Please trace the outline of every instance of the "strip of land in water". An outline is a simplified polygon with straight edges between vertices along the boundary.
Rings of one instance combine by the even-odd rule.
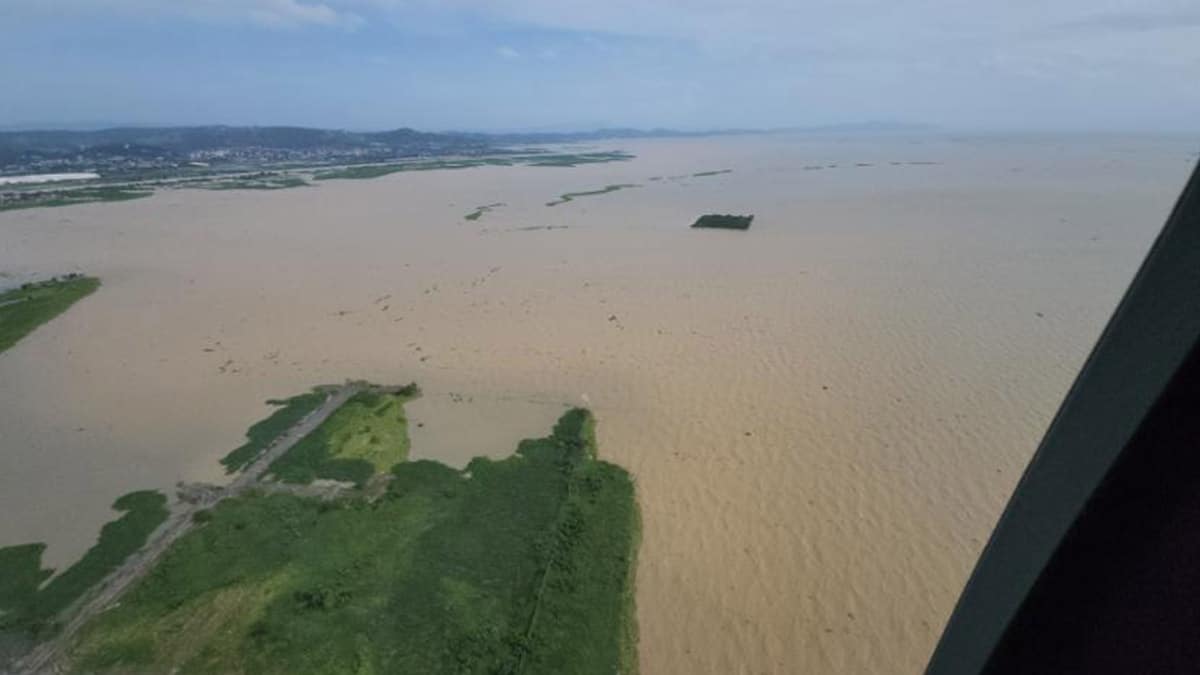
[[[58,316],[79,300],[95,291],[101,282],[93,277],[72,274],[64,277],[58,277],[42,282],[27,283],[17,288],[0,293],[0,354],[11,347],[39,326]]]
[[[610,184],[603,188],[595,190],[578,192],[571,192],[560,195],[558,199],[546,203],[546,207],[551,207],[566,203],[580,197],[601,195],[606,194],[620,190],[640,187],[640,185],[634,184]]]

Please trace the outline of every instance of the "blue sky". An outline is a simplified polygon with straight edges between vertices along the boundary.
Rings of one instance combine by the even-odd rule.
[[[966,129],[1196,130],[1200,125],[1200,4],[1194,0],[1003,0],[608,0],[602,3],[552,0],[0,0],[0,125],[104,123],[171,124],[291,124],[362,129],[395,128],[504,130],[593,128],[603,126],[698,128],[802,126],[877,121],[924,123]]]

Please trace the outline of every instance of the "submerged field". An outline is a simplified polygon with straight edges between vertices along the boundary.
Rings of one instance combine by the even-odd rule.
[[[477,457],[462,472],[432,461],[407,462],[407,424],[402,405],[418,393],[411,387],[389,392],[370,389],[358,393],[270,467],[279,477],[306,483],[334,461],[359,462],[352,478],[384,487],[369,494],[353,488],[328,501],[276,489],[231,497],[193,515],[194,526],[118,604],[90,622],[70,649],[72,667],[80,673],[569,673],[605,675],[637,672],[633,579],[639,523],[630,477],[623,469],[596,459],[592,415],[581,408],[564,413],[549,437],[522,441],[514,456],[497,461]],[[36,587],[49,572],[38,567],[38,545],[0,550],[0,607],[9,626],[52,637],[54,628],[42,626],[136,548],[166,515],[161,494],[140,492],[117,503],[131,514],[107,527],[98,550],[39,592]],[[294,398],[248,434],[252,445],[279,431],[311,403],[307,395]]]

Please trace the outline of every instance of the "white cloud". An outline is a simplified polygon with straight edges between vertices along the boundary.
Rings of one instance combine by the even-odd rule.
[[[496,51],[498,55],[506,59],[513,60],[521,58],[520,52],[510,46],[505,45],[497,48]]]
[[[252,20],[265,25],[276,27],[288,27],[309,24],[355,28],[362,24],[362,18],[356,14],[344,11],[340,12],[325,4],[308,4],[293,0],[259,0],[248,9]]]

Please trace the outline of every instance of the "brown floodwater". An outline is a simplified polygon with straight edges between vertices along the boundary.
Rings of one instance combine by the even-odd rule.
[[[99,275],[104,287],[0,357],[0,546],[45,540],[49,565],[68,565],[92,543],[116,496],[138,488],[170,489],[176,480],[221,480],[219,460],[268,409],[264,401],[346,378],[423,385],[427,398],[412,404],[414,454],[462,466],[474,455],[504,456],[524,437],[544,434],[567,405],[588,405],[598,416],[601,455],[634,473],[644,522],[637,591],[641,662],[646,675],[826,672],[919,673],[987,536],[1050,418],[1169,210],[1195,158],[1187,139],[1118,137],[832,138],[764,136],[605,142],[596,149],[629,149],[637,160],[572,168],[498,167],[408,173],[278,192],[169,190],[145,200],[0,213],[0,271],[11,281],[75,271]],[[755,213],[749,232],[689,230],[698,214]],[[547,207],[558,195],[624,183],[639,186]],[[477,206],[503,202],[474,222],[462,218]]]

